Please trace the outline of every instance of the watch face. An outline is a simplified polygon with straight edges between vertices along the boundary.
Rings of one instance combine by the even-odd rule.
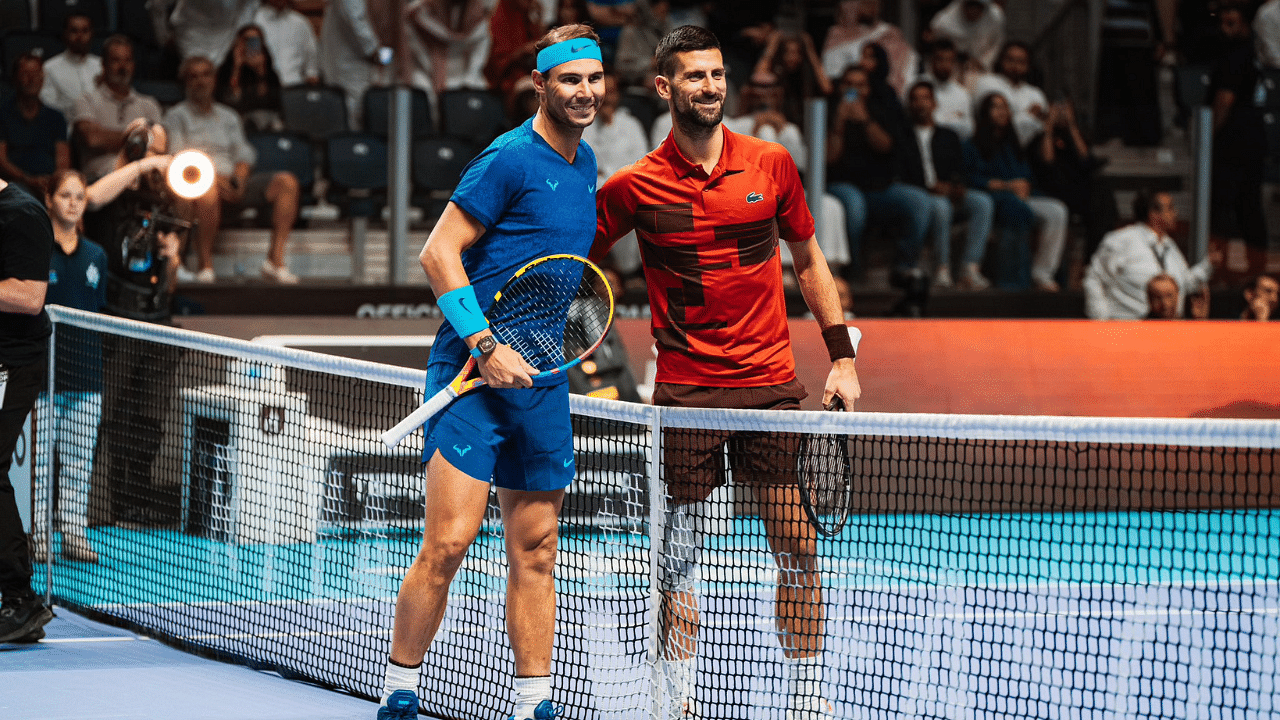
[[[497,343],[493,336],[486,336],[477,343],[477,347],[481,353],[486,354],[492,353],[496,349]]]

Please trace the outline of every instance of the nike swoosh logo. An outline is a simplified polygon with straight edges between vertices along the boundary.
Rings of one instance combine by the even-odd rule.
[[[470,313],[472,311],[465,307],[465,303],[466,297],[459,297],[458,302],[459,306],[466,312]]]
[[[573,462],[572,458],[571,458],[564,460],[563,465],[566,468],[570,467]]]
[[[571,53],[575,54],[580,52],[592,46],[589,42],[588,44],[584,44],[575,47],[571,45]]]
[[[463,457],[473,448],[469,445],[463,448],[456,445],[452,447],[457,453],[459,457]]]

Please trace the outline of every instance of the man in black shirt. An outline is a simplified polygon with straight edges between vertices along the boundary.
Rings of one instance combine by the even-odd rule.
[[[48,339],[52,328],[43,307],[53,248],[52,226],[43,205],[16,187],[0,179],[0,579],[0,642],[33,642],[43,637],[43,627],[53,616],[31,588],[32,568],[27,536],[23,528],[9,474],[12,456],[26,419],[43,384],[46,375]]]

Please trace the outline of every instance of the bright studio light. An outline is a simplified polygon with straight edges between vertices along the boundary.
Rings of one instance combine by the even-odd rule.
[[[215,177],[214,168],[208,156],[198,151],[189,150],[180,153],[174,157],[167,171],[167,181],[174,193],[185,199],[192,199],[202,196],[212,187]]]

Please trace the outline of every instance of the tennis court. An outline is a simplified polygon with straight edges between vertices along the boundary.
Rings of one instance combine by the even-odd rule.
[[[1266,718],[1280,711],[1276,656],[1280,627],[1280,515],[1275,511],[1279,424],[1265,421],[1144,421],[877,415],[674,413],[592,399],[575,399],[579,477],[564,511],[558,571],[557,699],[573,718],[650,718],[663,703],[655,617],[655,561],[664,551],[660,494],[648,491],[662,473],[656,433],[713,427],[755,432],[843,433],[857,438],[855,513],[840,535],[819,544],[827,621],[824,688],[835,718]],[[415,405],[420,373],[69,313],[58,315],[59,334],[69,325],[182,350],[174,369],[173,398],[155,454],[151,514],[125,519],[115,504],[96,498],[100,521],[88,533],[102,560],[95,566],[60,562],[39,569],[37,582],[75,610],[189,650],[193,655],[148,640],[95,644],[87,682],[111,682],[143,645],[201,664],[195,653],[232,661],[198,673],[229,696],[251,697],[263,679],[332,698],[323,711],[262,717],[373,717],[371,697],[380,687],[396,588],[419,543],[420,484],[412,446],[391,454],[366,443]],[[703,718],[784,718],[786,682],[774,622],[775,568],[749,493],[731,486],[698,508],[703,537],[696,587],[702,614],[697,686]],[[512,666],[504,635],[502,527],[492,515],[455,582],[451,608],[424,665],[423,709],[447,718],[502,718]],[[0,671],[28,709],[59,675],[29,667],[51,644],[0,655]],[[300,678],[335,691],[285,681],[242,665]],[[135,695],[169,679],[139,674]],[[124,707],[115,717],[156,717]],[[223,717],[258,717],[230,706]]]

